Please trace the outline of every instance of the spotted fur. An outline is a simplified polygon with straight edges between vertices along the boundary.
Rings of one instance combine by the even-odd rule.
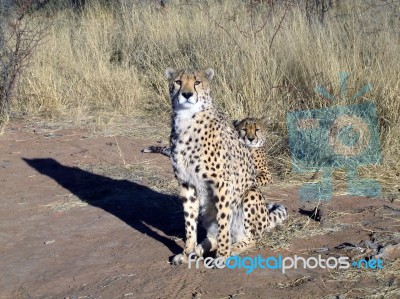
[[[267,133],[266,123],[267,119],[246,118],[240,121],[234,121],[234,125],[239,135],[239,138],[249,147],[256,170],[256,181],[258,186],[262,186],[273,183],[272,175],[269,171],[266,157],[265,144]],[[141,151],[145,153],[159,153],[164,155],[170,157],[171,152],[169,147],[157,146],[149,146]]]
[[[217,256],[225,258],[233,254],[237,254],[253,246],[257,238],[261,236],[262,232],[273,227],[284,220],[287,216],[286,208],[280,205],[266,206],[263,196],[255,186],[255,168],[252,162],[251,153],[244,143],[240,141],[237,132],[229,124],[222,112],[214,108],[210,91],[210,82],[214,74],[212,69],[196,71],[187,69],[178,71],[169,68],[166,72],[169,82],[169,88],[173,111],[170,141],[171,159],[174,172],[180,186],[185,222],[186,240],[183,253],[175,256],[173,260],[175,264],[186,262],[189,254],[193,252],[200,256],[212,250],[217,250]],[[197,226],[199,218],[207,231],[207,238],[202,242],[197,244]]]

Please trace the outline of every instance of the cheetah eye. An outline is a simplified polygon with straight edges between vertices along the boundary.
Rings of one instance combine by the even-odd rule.
[[[176,80],[175,83],[180,86],[182,83],[182,81],[180,80]]]
[[[200,81],[195,81],[194,84],[195,86],[200,84],[202,82]]]

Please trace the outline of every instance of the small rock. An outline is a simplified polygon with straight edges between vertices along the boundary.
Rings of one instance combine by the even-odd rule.
[[[362,252],[366,251],[364,250],[366,249],[361,247],[361,246],[347,242],[345,242],[335,247],[335,249],[344,250],[356,250]]]
[[[374,249],[378,249],[378,245],[375,243],[369,240],[366,240],[364,243],[367,248]]]
[[[329,248],[327,247],[323,247],[321,248],[317,248],[313,251],[315,252],[320,253],[328,252],[329,250]]]
[[[322,221],[323,211],[319,208],[315,207],[314,209],[310,210],[302,209],[304,208],[299,209],[300,214],[307,216],[311,219],[317,221],[317,222],[321,222]]]
[[[389,244],[384,247],[380,248],[378,254],[377,254],[373,257],[376,259],[380,258],[381,259],[386,259],[393,260],[400,257],[400,243],[396,244]]]
[[[55,240],[48,240],[50,241],[45,241],[44,244],[46,245],[51,244],[55,242]]]
[[[134,293],[126,293],[122,296],[126,297],[134,295]]]

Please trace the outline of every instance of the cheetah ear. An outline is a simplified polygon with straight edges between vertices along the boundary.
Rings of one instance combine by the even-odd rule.
[[[175,73],[175,70],[174,69],[169,67],[169,68],[166,69],[165,74],[168,80],[171,80],[173,77]]]
[[[206,78],[211,81],[214,76],[214,70],[212,68],[208,68],[203,71]]]
[[[232,122],[234,127],[236,128],[240,125],[241,121],[239,120],[233,120],[233,122]]]

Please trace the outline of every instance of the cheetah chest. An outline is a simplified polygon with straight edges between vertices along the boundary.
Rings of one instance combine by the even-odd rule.
[[[221,140],[221,135],[216,126],[217,121],[213,117],[200,114],[189,118],[182,118],[176,117],[173,124],[174,126],[171,141],[171,157],[175,173],[179,181],[191,184],[195,186],[197,190],[203,190],[207,181],[215,179],[223,174],[222,159],[224,156],[224,149],[220,146]]]

